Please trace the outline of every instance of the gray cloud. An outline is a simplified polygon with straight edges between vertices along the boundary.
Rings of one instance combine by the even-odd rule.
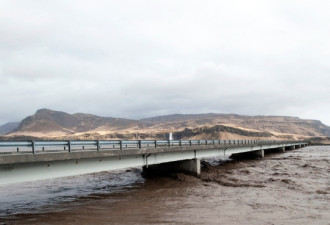
[[[321,120],[330,126],[328,114],[330,110],[329,72],[330,32],[328,28],[330,21],[330,3],[320,0],[312,1],[207,1],[113,1],[28,1],[0,0],[0,93],[1,97],[0,124],[10,121],[17,121],[41,108],[48,108],[70,112],[84,112],[107,116],[139,118],[162,114],[177,113],[198,113],[209,112],[232,113],[255,115],[288,115]]]

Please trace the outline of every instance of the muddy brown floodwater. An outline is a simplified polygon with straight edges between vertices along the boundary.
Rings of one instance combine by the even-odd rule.
[[[0,224],[134,224],[319,224],[330,225],[330,146],[311,146],[284,153],[268,153],[264,159],[246,160],[237,161],[233,160],[220,163],[213,161],[212,166],[207,162],[203,163],[201,179],[182,174],[173,174],[167,177],[160,177],[148,178],[122,190],[114,192],[91,193],[85,196],[69,201],[58,202],[53,206],[39,206],[48,210],[35,209],[30,213],[8,213],[0,217]]]

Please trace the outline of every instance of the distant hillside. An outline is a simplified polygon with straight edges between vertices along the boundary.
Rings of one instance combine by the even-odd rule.
[[[9,122],[11,123],[7,123],[1,126],[0,127],[0,135],[4,135],[9,133],[13,131],[18,128],[20,123],[18,122]]]
[[[249,116],[233,114],[190,114],[186,115],[180,114],[161,116],[143,119],[140,121],[146,122],[150,122],[156,125],[161,125],[165,127],[177,129],[177,128],[188,127],[192,128],[200,126],[211,126],[220,124],[225,125],[230,125],[239,128],[244,128],[275,133],[284,133],[311,136],[330,136],[330,127],[325,125],[319,121],[315,120],[304,120],[297,117],[277,116]]]
[[[137,120],[133,120],[122,118],[102,117],[94,115],[79,113],[73,114],[45,109],[40,109],[33,115],[23,119],[17,128],[7,135],[2,137],[2,139],[29,139],[33,138],[56,139],[164,139],[169,132],[173,132],[175,139],[277,139],[300,139],[316,137],[326,137],[330,136],[330,127],[323,124],[319,121],[315,120],[304,120],[296,117],[276,116],[249,116],[233,114],[178,114],[161,116]]]
[[[23,119],[19,126],[11,135],[17,135],[48,136],[46,135],[55,136],[59,136],[72,134],[84,132],[96,131],[109,131],[127,129],[135,127],[142,127],[139,121],[132,120],[119,118],[105,117],[101,117],[89,114],[78,113],[74,114],[70,114],[63,112],[55,111],[47,109],[40,109],[33,115]]]

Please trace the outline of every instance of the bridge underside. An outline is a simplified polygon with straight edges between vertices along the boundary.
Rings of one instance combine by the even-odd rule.
[[[31,155],[23,157],[19,155],[15,160],[15,155],[0,156],[0,184],[7,184],[25,181],[29,181],[85,174],[106,171],[115,170],[133,167],[143,167],[147,171],[182,171],[198,176],[200,173],[200,158],[206,158],[246,154],[251,154],[260,157],[264,157],[264,150],[277,149],[282,152],[286,149],[306,145],[301,143],[290,145],[288,144],[260,146],[249,146],[225,147],[216,146],[185,149],[181,148],[170,148],[161,148],[150,150],[141,150],[113,151],[104,153],[100,152],[74,153],[55,153],[54,160],[50,160],[50,154],[37,154],[32,157]],[[23,159],[30,162],[22,163]]]

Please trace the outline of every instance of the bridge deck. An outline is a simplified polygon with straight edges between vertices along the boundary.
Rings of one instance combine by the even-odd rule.
[[[0,142],[0,146],[6,151],[0,151],[0,184],[4,184],[22,181],[26,181],[66,176],[120,169],[131,167],[139,167],[178,161],[223,156],[229,156],[233,154],[247,153],[294,146],[303,146],[309,143],[301,141],[294,142],[264,141],[240,141],[201,140],[197,141],[133,141],[111,141],[106,143],[112,147],[104,147],[106,142],[96,141],[89,141],[78,142],[69,141],[49,142],[45,141],[41,142]],[[29,150],[12,152],[18,146],[32,149]],[[57,147],[61,147],[60,149],[52,150]],[[94,147],[86,149],[85,146]],[[71,146],[80,147],[75,149]]]

